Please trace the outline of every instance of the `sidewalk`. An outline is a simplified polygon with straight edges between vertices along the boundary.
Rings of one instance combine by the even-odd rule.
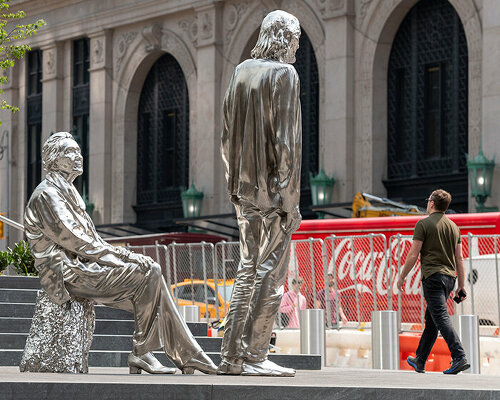
[[[407,400],[411,398],[447,399],[487,399],[500,398],[500,381],[497,377],[466,374],[462,373],[456,376],[448,376],[441,373],[429,373],[421,374],[405,371],[380,371],[361,369],[325,368],[321,371],[299,371],[294,378],[251,377],[229,376],[209,376],[198,373],[190,376],[180,374],[165,376],[143,374],[139,375],[129,375],[127,368],[90,368],[90,373],[86,375],[20,373],[16,367],[0,367],[0,400],[38,399],[69,399],[73,400],[88,399],[153,399],[158,400],[166,398],[207,400],[216,399],[280,399],[284,400],[293,399],[307,400],[318,399],[379,399],[386,398]]]

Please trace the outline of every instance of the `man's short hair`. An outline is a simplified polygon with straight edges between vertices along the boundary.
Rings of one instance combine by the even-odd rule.
[[[441,189],[439,189],[432,192],[429,198],[429,201],[433,201],[434,203],[434,208],[439,211],[444,212],[448,209],[449,205],[451,202],[452,198],[451,194]]]
[[[67,132],[58,132],[53,134],[47,139],[42,148],[42,163],[43,167],[47,172],[52,171],[55,163],[59,157],[60,152],[61,148],[60,144],[62,140],[69,138],[74,140],[73,136]]]
[[[267,59],[282,62],[286,62],[286,57],[292,36],[295,35],[300,36],[301,33],[299,21],[296,17],[282,10],[275,10],[266,15],[262,22],[258,39],[256,44],[251,53],[252,58],[257,59]]]

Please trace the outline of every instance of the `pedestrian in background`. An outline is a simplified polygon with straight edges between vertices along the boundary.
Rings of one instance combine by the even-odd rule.
[[[307,302],[305,296],[299,291],[304,283],[302,277],[293,278],[292,283],[292,289],[285,293],[282,299],[280,307],[280,311],[287,316],[288,320],[286,327],[291,328],[299,328],[299,310],[303,310],[307,308]]]
[[[412,245],[397,283],[398,289],[402,294],[405,278],[414,266],[420,253],[422,282],[423,291],[427,306],[425,314],[425,328],[422,334],[416,353],[416,357],[408,357],[407,362],[417,372],[421,373],[425,372],[425,363],[436,340],[439,331],[447,344],[452,356],[451,366],[442,373],[449,374],[456,374],[469,368],[463,347],[458,336],[453,328],[448,311],[447,300],[454,287],[458,276],[457,296],[462,300],[466,298],[466,293],[464,285],[464,271],[460,231],[456,224],[446,217],[445,213],[451,201],[451,195],[445,191],[440,189],[432,192],[427,201],[427,211],[428,217],[418,221],[415,227]]]
[[[340,299],[340,296],[336,293],[334,285],[334,277],[333,273],[328,273],[328,296],[330,303],[330,318],[329,322],[334,325],[338,323],[337,318],[337,301],[338,303],[338,307],[341,320],[343,325],[347,325],[347,319],[343,310]],[[326,295],[327,289],[326,287],[318,291],[317,296],[316,304],[316,308],[325,310],[325,320],[328,321],[326,302],[327,294]]]

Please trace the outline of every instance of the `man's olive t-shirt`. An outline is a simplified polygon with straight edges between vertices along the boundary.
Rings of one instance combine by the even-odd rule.
[[[456,277],[456,273],[455,250],[458,243],[460,243],[460,231],[456,224],[449,219],[443,212],[434,212],[426,218],[418,221],[415,227],[414,232],[413,239],[418,240],[423,242],[420,254],[422,276],[422,280],[436,273],[439,273],[451,276]]]

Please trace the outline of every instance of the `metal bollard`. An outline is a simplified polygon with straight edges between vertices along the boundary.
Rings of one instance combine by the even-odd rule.
[[[372,369],[382,369],[395,370],[399,369],[399,346],[398,323],[398,313],[395,311],[373,311],[371,315],[372,327]]]
[[[480,374],[480,348],[479,325],[479,320],[477,315],[453,315],[452,320],[453,326],[461,341],[468,361],[471,367],[463,373]]]
[[[307,309],[300,311],[300,346],[301,354],[320,355],[322,359],[322,365],[326,362],[325,353],[325,324],[324,309]]]
[[[182,306],[178,306],[179,312],[185,321],[186,322],[200,322],[200,307],[195,305],[186,305]]]

